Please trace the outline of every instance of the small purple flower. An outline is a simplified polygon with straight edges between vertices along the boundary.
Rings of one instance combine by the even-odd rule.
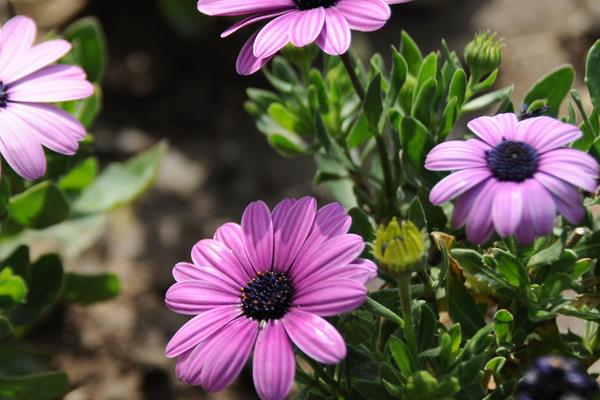
[[[33,180],[45,175],[46,164],[43,146],[61,154],[72,155],[78,150],[78,142],[85,137],[86,131],[79,121],[66,112],[52,105],[43,104],[80,99],[90,96],[95,88],[87,81],[84,71],[78,67],[53,63],[70,51],[72,45],[64,40],[51,40],[34,45],[37,29],[34,21],[28,17],[17,16],[5,23],[0,30],[0,152],[10,166],[23,178]]]
[[[219,228],[212,239],[199,241],[192,250],[192,263],[179,263],[172,269],[176,282],[166,293],[166,304],[175,312],[195,316],[174,335],[166,347],[166,356],[177,357],[176,373],[180,379],[190,384],[199,385],[209,391],[219,391],[231,384],[238,375],[254,349],[253,376],[256,389],[262,400],[281,400],[291,391],[295,370],[295,361],[292,343],[309,357],[326,364],[336,364],[346,356],[346,348],[343,338],[324,318],[355,309],[363,303],[366,297],[365,283],[376,276],[376,266],[370,261],[358,257],[365,247],[361,237],[347,233],[352,220],[340,205],[334,202],[317,211],[316,200],[307,196],[299,200],[287,199],[279,203],[272,212],[260,201],[251,203],[243,214],[241,224],[227,223]]]
[[[240,29],[256,22],[273,19],[262,28],[253,34],[243,47],[236,62],[236,69],[240,75],[250,75],[257,71],[265,64],[282,48],[289,43],[297,47],[302,47],[314,42],[325,52],[331,55],[341,55],[348,50],[351,40],[351,30],[366,31],[373,31],[382,27],[390,17],[389,4],[405,3],[413,0],[198,0],[198,11],[211,16],[233,16],[250,15],[224,32],[221,36],[226,37]]]
[[[582,151],[563,147],[580,137],[582,133],[577,127],[546,116],[518,121],[516,115],[508,113],[489,117],[480,117],[469,122],[468,126],[478,137],[464,141],[448,141],[437,146],[428,154],[425,165],[428,170],[450,170],[454,172],[439,182],[430,192],[430,201],[437,206],[457,198],[452,218],[453,225],[458,228],[466,225],[467,238],[474,243],[481,244],[489,240],[494,230],[502,237],[514,235],[519,243],[531,243],[536,237],[552,233],[556,212],[560,212],[569,223],[578,224],[584,217],[583,197],[578,188],[592,193],[597,189],[599,174],[598,164],[594,158]]]

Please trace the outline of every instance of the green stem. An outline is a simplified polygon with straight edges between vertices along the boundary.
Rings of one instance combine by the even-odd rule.
[[[340,58],[350,78],[352,84],[357,94],[361,100],[364,100],[365,94],[365,90],[356,73],[353,63],[348,51],[340,56]]]
[[[410,280],[410,274],[405,274],[397,279],[398,283],[398,289],[400,294],[404,324],[403,328],[409,350],[410,350],[415,360],[418,360],[418,351],[416,343],[416,338],[414,329],[414,325],[412,309],[412,302]]]

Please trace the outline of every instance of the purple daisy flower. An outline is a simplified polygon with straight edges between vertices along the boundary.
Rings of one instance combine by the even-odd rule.
[[[248,25],[264,20],[273,19],[262,28],[253,34],[243,47],[236,62],[237,72],[242,75],[249,75],[257,71],[266,63],[282,48],[289,43],[297,47],[302,47],[314,42],[325,52],[331,55],[341,55],[349,49],[351,38],[351,30],[364,31],[373,31],[382,27],[390,17],[389,4],[405,3],[413,0],[199,0],[197,4],[200,12],[212,16],[233,16],[250,15],[224,32],[221,36],[225,37]]]
[[[452,224],[457,228],[466,225],[467,238],[473,243],[480,244],[489,240],[494,230],[502,237],[514,235],[519,243],[531,243],[536,237],[551,234],[557,210],[569,223],[578,224],[584,217],[583,197],[578,188],[594,193],[598,185],[599,171],[597,161],[586,153],[575,149],[562,147],[581,137],[582,133],[576,126],[545,116],[518,121],[516,115],[508,113],[489,117],[480,117],[469,122],[468,126],[478,137],[464,141],[449,141],[438,145],[428,154],[425,165],[428,170],[448,170],[455,171],[437,184],[430,193],[430,201],[437,206],[458,197],[452,217]]]
[[[90,96],[95,89],[87,80],[84,72],[80,67],[58,64],[50,65],[70,51],[71,47],[70,43],[64,40],[52,40],[34,45],[37,30],[35,22],[28,17],[18,16],[6,22],[0,29],[0,128],[0,152],[10,166],[23,178],[33,180],[45,175],[46,164],[43,146],[61,154],[72,155],[77,151],[79,141],[85,137],[86,131],[77,119],[57,107],[43,103],[59,102],[80,99]]]
[[[284,399],[293,386],[295,361],[292,343],[309,357],[326,364],[338,363],[347,354],[343,338],[323,317],[336,315],[359,307],[367,297],[365,283],[376,276],[376,266],[369,260],[358,258],[364,248],[363,238],[347,233],[352,221],[340,204],[334,203],[317,210],[315,198],[306,197],[299,200],[287,199],[279,203],[272,212],[260,201],[251,203],[243,214],[241,224],[227,223],[219,228],[212,239],[199,241],[192,250],[192,263],[179,263],[172,269],[176,282],[166,293],[166,304],[175,312],[195,316],[182,327],[167,344],[166,356],[177,357],[176,373],[179,379],[191,384],[200,385],[208,391],[220,391],[233,382],[254,350],[253,375],[256,390],[263,400]]]

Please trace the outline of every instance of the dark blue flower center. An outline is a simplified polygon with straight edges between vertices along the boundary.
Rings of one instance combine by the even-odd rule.
[[[0,82],[0,108],[4,108],[7,106],[8,100],[8,86],[6,85],[1,81]]]
[[[289,309],[293,295],[293,290],[290,279],[286,273],[276,272],[265,272],[258,273],[256,277],[249,282],[242,290],[242,306],[244,314],[249,318],[261,321],[264,320],[279,319],[283,317]]]
[[[532,177],[537,171],[539,160],[539,155],[536,149],[532,146],[524,142],[507,140],[503,140],[500,144],[496,145],[492,150],[486,152],[486,158],[488,166],[496,178],[501,181],[506,181],[521,182]]]
[[[327,8],[336,4],[336,0],[294,0],[295,4],[296,4],[298,9],[301,10],[306,10],[321,7]]]

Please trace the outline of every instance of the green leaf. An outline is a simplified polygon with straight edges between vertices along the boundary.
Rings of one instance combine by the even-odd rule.
[[[427,220],[423,206],[419,200],[417,195],[411,202],[409,206],[407,218],[411,221],[421,229],[427,229]]]
[[[411,376],[417,368],[415,361],[412,356],[406,344],[397,337],[395,336],[391,336],[388,342],[392,357],[396,365],[405,377]]]
[[[596,231],[591,235],[586,237],[579,242],[573,249],[576,253],[579,258],[590,258],[594,259],[596,258],[600,258],[600,231]]]
[[[275,122],[285,129],[289,131],[297,133],[301,133],[298,129],[299,122],[298,121],[298,117],[287,109],[283,104],[279,103],[272,103],[269,107],[267,111],[269,115]]]
[[[358,379],[353,381],[352,386],[355,390],[365,398],[371,400],[387,400],[389,396],[383,384],[378,381],[370,381],[362,379]]]
[[[456,97],[457,101],[457,104],[461,107],[465,100],[467,84],[467,77],[465,71],[462,69],[457,69],[454,73],[450,82],[447,98],[450,100]]]
[[[575,72],[572,66],[568,65],[558,68],[538,81],[527,93],[524,100],[525,104],[530,104],[537,100],[541,100],[546,99],[549,108],[548,115],[556,117],[558,115],[561,104],[571,90],[575,77]]]
[[[424,351],[430,348],[434,339],[437,323],[437,319],[432,309],[425,303],[419,307],[419,317],[418,322],[416,325],[417,346],[419,351]]]
[[[365,143],[369,139],[374,135],[365,116],[362,114],[352,128],[346,139],[346,144],[348,148],[354,148],[359,146]]]
[[[528,268],[536,266],[545,265],[549,265],[555,262],[560,258],[563,251],[564,245],[560,239],[548,247],[540,251],[535,254],[529,259],[527,264]]]
[[[309,78],[312,84],[314,85],[317,96],[319,107],[319,111],[323,113],[329,113],[329,100],[327,92],[327,85],[320,71],[313,68],[309,73]]]
[[[401,37],[400,52],[407,63],[409,73],[416,77],[420,68],[423,58],[422,53],[418,46],[406,31],[402,31]]]
[[[10,335],[12,330],[11,326],[8,320],[0,315],[0,339]]]
[[[447,136],[453,129],[460,115],[460,107],[458,103],[458,99],[454,96],[446,105],[442,115],[439,131],[437,138],[439,142],[443,141]]]
[[[433,141],[429,135],[428,129],[417,119],[409,117],[404,117],[401,122],[400,136],[403,152],[403,156],[406,157],[412,167],[417,172],[423,171],[425,158],[427,152],[433,145]]]
[[[83,191],[81,195],[73,204],[74,212],[81,214],[88,214],[109,211],[127,204],[134,200],[149,188],[157,174],[161,158],[166,151],[166,144],[162,142],[122,163],[113,163],[100,174],[94,182]]]
[[[600,113],[600,40],[598,40],[590,49],[588,54],[586,66],[585,81],[589,90],[592,103],[596,112]]]
[[[68,273],[65,278],[65,286],[63,292],[63,298],[70,303],[89,304],[109,300],[117,296],[120,292],[120,283],[118,278],[115,274],[109,273],[94,275],[84,275],[72,273]]]
[[[373,132],[379,133],[379,125],[383,111],[383,105],[381,87],[381,75],[377,74],[371,81],[368,87],[363,104],[363,108],[364,114]]]
[[[98,84],[94,84],[94,93],[90,96],[74,103],[74,110],[73,114],[82,124],[88,130],[93,124],[102,108],[102,103],[103,93],[101,88]]]
[[[13,270],[9,267],[4,267],[0,272],[0,308],[8,308],[24,301],[27,293],[27,287],[23,279],[19,276],[13,274]]]
[[[390,87],[387,100],[388,104],[392,104],[396,101],[397,97],[407,78],[408,70],[408,65],[402,54],[398,52],[395,48],[392,48],[393,67],[392,67]]]
[[[430,125],[433,113],[433,108],[435,97],[437,90],[437,82],[435,78],[429,78],[419,89],[416,95],[411,112],[411,115],[421,122],[423,125],[428,126]]]
[[[400,326],[403,326],[403,322],[402,318],[385,306],[381,304],[375,300],[371,297],[367,297],[364,306],[365,308],[374,314],[382,317],[396,323]]]
[[[503,275],[507,282],[516,287],[526,287],[530,281],[524,266],[520,263],[518,259],[511,254],[501,249],[494,249],[494,257],[497,263],[497,267],[501,274]]]
[[[67,27],[63,33],[64,37],[74,45],[80,58],[79,63],[87,73],[89,81],[101,83],[104,75],[106,66],[106,39],[99,20],[94,17],[86,17],[78,20]]]
[[[70,206],[64,194],[55,184],[48,181],[44,181],[11,198],[8,207],[9,217],[17,223],[23,226],[38,229],[45,228],[58,223],[66,219],[70,211]]]
[[[363,210],[357,207],[353,207],[355,208],[350,209],[348,213],[352,219],[352,224],[350,230],[350,232],[360,235],[366,242],[373,242],[375,239],[375,229],[368,216]]]
[[[466,103],[462,108],[461,113],[470,113],[482,110],[487,108],[495,104],[507,101],[511,99],[514,87],[513,85],[507,87],[484,95],[476,98]]]
[[[451,274],[449,273],[446,288],[446,297],[448,305],[448,311],[453,321],[460,323],[463,330],[469,336],[474,335],[481,327],[485,326],[485,322],[475,302],[463,285]]]
[[[54,400],[63,396],[69,390],[69,383],[67,375],[61,372],[49,372],[45,373],[17,376],[0,376],[0,399],[23,400]]]
[[[286,135],[274,133],[267,136],[267,140],[272,147],[281,155],[285,157],[292,157],[300,155],[306,154],[309,152],[302,141],[296,137],[291,137],[291,135]]]
[[[421,90],[425,83],[432,79],[437,81],[438,59],[436,52],[432,52],[424,58],[419,70],[417,77],[417,84],[415,93]]]

